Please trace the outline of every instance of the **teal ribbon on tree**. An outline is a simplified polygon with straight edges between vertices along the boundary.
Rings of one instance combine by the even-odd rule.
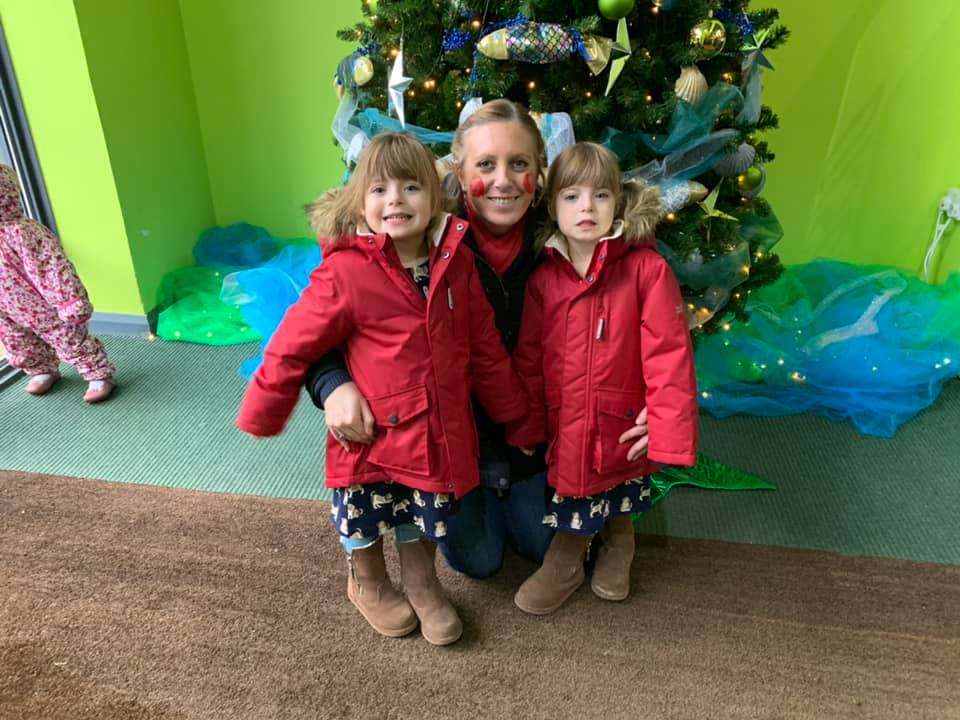
[[[352,119],[351,123],[363,130],[370,139],[380,133],[387,132],[404,132],[412,134],[425,144],[429,145],[440,144],[451,144],[454,137],[454,132],[433,131],[407,123],[403,125],[396,119],[385,115],[375,108],[367,108]]]
[[[743,95],[739,89],[727,83],[718,83],[711,87],[705,96],[695,105],[679,99],[665,134],[628,133],[609,127],[605,129],[600,142],[614,152],[626,167],[634,163],[641,151],[647,155],[667,156],[671,154],[688,152],[709,140],[718,117],[727,108],[743,103]]]

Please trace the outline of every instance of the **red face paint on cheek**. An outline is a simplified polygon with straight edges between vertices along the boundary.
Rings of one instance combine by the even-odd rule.
[[[470,187],[470,192],[473,197],[480,197],[484,195],[486,191],[485,184],[481,178],[476,178],[471,182]]]
[[[524,175],[523,184],[523,188],[527,194],[534,194],[535,187],[531,175],[527,174],[528,175]]]

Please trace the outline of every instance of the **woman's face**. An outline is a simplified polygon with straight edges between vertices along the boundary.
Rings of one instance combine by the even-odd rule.
[[[465,132],[463,139],[463,157],[457,173],[464,195],[490,230],[497,234],[507,233],[524,217],[533,199],[539,172],[539,163],[536,143],[525,126],[513,121],[497,121],[474,126]]]

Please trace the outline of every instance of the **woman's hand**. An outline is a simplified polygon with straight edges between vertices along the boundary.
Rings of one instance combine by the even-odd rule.
[[[620,444],[635,441],[628,451],[627,458],[628,462],[633,462],[637,460],[646,453],[648,445],[647,407],[644,407],[638,415],[636,419],[634,427],[628,430],[621,435],[618,441]]]
[[[374,417],[367,402],[354,382],[346,382],[337,387],[327,398],[324,405],[326,424],[334,438],[349,452],[351,449],[350,442],[369,444],[374,440]]]

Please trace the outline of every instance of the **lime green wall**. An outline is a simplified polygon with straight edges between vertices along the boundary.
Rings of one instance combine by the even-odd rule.
[[[191,251],[200,232],[214,224],[214,214],[178,0],[75,0],[88,66],[107,142],[139,288],[144,308],[154,307],[158,285],[165,272],[193,263]]]
[[[778,70],[765,75],[767,87],[765,99],[780,115],[782,129],[769,137],[778,160],[772,166],[766,192],[788,232],[778,249],[785,261],[800,262],[819,256],[919,269],[932,235],[937,203],[949,187],[960,186],[960,146],[955,129],[960,125],[960,94],[955,91],[951,78],[953,69],[960,66],[960,45],[953,40],[950,30],[960,26],[960,4],[952,0],[929,0],[921,5],[885,0],[852,0],[842,3],[811,3],[807,0],[776,0],[784,22],[794,33],[789,43],[769,56]],[[960,269],[960,232],[952,231],[940,267],[940,276]]]
[[[180,0],[217,221],[222,224],[243,220],[263,226],[281,236],[302,236],[310,234],[301,207],[325,189],[338,183],[343,170],[339,154],[333,143],[330,125],[337,103],[332,80],[336,64],[355,47],[336,39],[335,31],[360,19],[360,1],[332,2],[313,0],[287,0],[274,4],[256,0]]]
[[[780,114],[782,128],[768,137],[779,159],[771,166],[766,194],[781,217],[787,233],[779,249],[786,262],[801,262],[820,256],[918,269],[932,233],[936,204],[949,187],[960,184],[960,145],[951,141],[950,129],[960,121],[960,95],[949,93],[948,68],[960,66],[960,46],[944,37],[944,29],[960,24],[960,5],[951,0],[930,0],[919,8],[888,0],[852,0],[846,3],[811,3],[807,0],[774,0],[793,35],[789,43],[771,55],[777,72],[767,73],[765,101]],[[318,3],[313,0],[289,0],[273,8],[254,0],[180,0],[218,222],[249,220],[280,234],[297,235],[307,232],[299,206],[340,177],[341,165],[327,129],[336,105],[331,76],[336,62],[353,48],[335,39],[334,30],[359,18],[359,2]],[[950,233],[939,273],[960,269],[960,230]]]
[[[141,314],[142,308],[107,150],[84,55],[84,51],[72,0],[0,0],[0,15],[47,189],[64,246],[79,272],[98,311]]]
[[[0,11],[48,189],[64,242],[100,311],[138,314],[151,305],[157,281],[166,269],[190,263],[189,250],[200,228],[247,219],[281,235],[307,235],[301,205],[338,181],[343,169],[328,128],[337,102],[331,79],[336,62],[354,48],[335,39],[335,30],[359,18],[359,1],[343,3],[289,0],[273,5],[254,0],[75,0],[41,0],[0,0]],[[826,5],[802,0],[775,0],[794,37],[771,57],[778,71],[766,74],[766,101],[780,114],[782,127],[768,138],[779,159],[770,168],[767,192],[788,233],[778,249],[787,262],[802,262],[818,256],[919,268],[932,233],[936,204],[949,186],[960,186],[960,146],[950,133],[960,119],[960,95],[950,92],[949,70],[960,65],[960,44],[949,42],[949,28],[960,25],[960,6],[951,0],[930,0],[919,8],[888,0],[854,0]],[[960,230],[949,234],[939,273],[960,270]]]

